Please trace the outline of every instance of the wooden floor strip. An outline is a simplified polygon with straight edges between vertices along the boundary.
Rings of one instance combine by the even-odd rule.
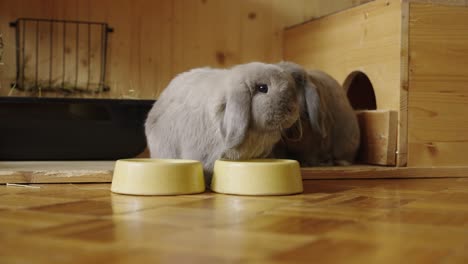
[[[467,263],[468,228],[468,178],[418,178],[414,179],[387,179],[305,180],[303,194],[284,196],[245,196],[217,194],[209,191],[194,195],[168,196],[136,196],[113,194],[108,183],[85,184],[31,184],[34,188],[0,185],[0,263],[110,263],[114,264],[141,263],[273,263],[277,264],[296,263],[413,263],[417,264],[436,263]]]
[[[23,184],[26,183],[86,183],[111,182],[115,161],[64,161],[62,162],[0,162],[0,184],[11,183]],[[362,165],[352,165],[354,166],[336,167],[327,167],[301,168],[302,178],[306,180],[321,179],[367,179],[390,178],[461,178],[468,177],[468,166],[450,167],[393,167]]]

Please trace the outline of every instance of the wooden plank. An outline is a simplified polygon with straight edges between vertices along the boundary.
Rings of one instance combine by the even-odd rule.
[[[401,60],[400,53],[401,45],[400,41],[401,27],[401,8],[400,1],[382,1],[378,0],[335,14],[318,19],[287,29],[284,36],[284,58],[298,63],[308,68],[317,68],[328,72],[341,83],[354,71],[362,71],[369,77],[376,93],[378,107],[382,109],[399,110],[400,104],[399,92],[400,88],[400,72]]]
[[[34,183],[60,183],[111,182],[114,165],[113,161],[69,161],[65,162],[0,162],[0,184],[11,183],[25,184]],[[316,167],[301,168],[302,176],[304,180],[317,179],[354,179],[369,178],[373,179],[384,178],[427,178],[468,177],[468,167],[464,166],[438,167],[392,167],[365,165],[352,165],[354,166]]]
[[[415,264],[438,263],[466,263],[468,258],[467,244],[468,203],[468,179],[419,179],[415,180],[325,180],[304,182],[304,193],[290,196],[256,197],[216,194],[211,192],[195,195],[173,196],[138,196],[111,194],[109,184],[59,184],[37,185],[37,189],[0,186],[0,254],[2,263],[32,263],[36,264],[63,263],[117,263],[122,264],[145,263],[265,263],[279,264],[292,263],[408,263]]]
[[[436,5],[440,5],[457,6],[468,6],[468,1],[466,0],[409,0],[410,3],[420,3]]]
[[[400,66],[400,106],[398,116],[398,131],[397,129],[398,136],[396,164],[398,166],[407,166],[408,138],[408,100],[409,78],[409,35],[409,5],[408,1],[401,1],[401,24],[400,43],[401,47],[400,58],[401,59]]]
[[[345,167],[328,167],[306,168],[302,168],[301,171],[303,179],[307,180],[314,179],[371,179],[394,178],[452,178],[450,177],[459,178],[468,178],[468,166],[429,167],[388,167],[380,166],[358,165]]]
[[[114,165],[113,161],[66,161],[62,162],[0,162],[0,183],[60,183],[83,182],[110,182],[112,178],[112,174]]]
[[[358,111],[357,115],[360,127],[361,135],[361,145],[358,160],[366,164],[385,165],[395,165],[396,163],[397,139],[398,111],[378,110],[374,111]]]
[[[241,49],[240,53],[242,62],[248,62],[254,60],[258,60],[266,62],[271,62],[278,61],[281,56],[278,54],[273,54],[272,50],[278,41],[274,41],[274,30],[272,27],[273,16],[272,9],[272,2],[267,0],[261,0],[253,3],[243,2],[241,12],[241,24],[242,34],[240,39],[241,43]],[[255,42],[255,46],[251,44]]]
[[[320,69],[328,73],[343,84],[351,74],[357,71],[365,73],[372,83],[377,101],[377,109],[383,109],[401,111],[398,129],[401,133],[398,139],[398,165],[405,165],[406,156],[406,120],[405,111],[406,93],[401,86],[406,82],[403,69],[407,63],[407,57],[400,51],[405,45],[402,41],[402,31],[405,27],[402,23],[402,9],[406,3],[401,1],[384,1],[378,0],[327,16],[287,29],[284,36],[284,59],[293,61],[311,69]]]
[[[16,73],[14,40],[14,30],[7,24],[19,17],[32,17],[87,20],[106,22],[116,30],[109,37],[107,82],[111,87],[110,93],[91,95],[95,97],[107,97],[118,98],[125,97],[156,98],[176,74],[194,67],[211,66],[226,66],[254,60],[269,61],[274,62],[282,59],[282,29],[287,26],[343,9],[365,1],[345,0],[324,2],[320,0],[307,0],[276,1],[264,0],[242,1],[213,1],[209,0],[193,1],[178,0],[156,1],[131,1],[127,0],[103,1],[2,0],[0,11],[0,31],[3,35],[5,43],[4,64],[1,69],[2,85],[0,96],[9,95],[8,84],[14,80]],[[99,45],[91,47],[92,55],[90,60],[81,56],[87,49],[87,43],[80,43],[80,58],[78,82],[82,84],[88,76],[84,62],[89,62],[92,68],[90,74],[92,84],[97,81],[100,64]],[[62,40],[57,36],[55,41],[53,64],[61,67],[53,67],[53,78],[57,84],[62,80],[61,65],[63,60],[61,54]],[[71,39],[67,44],[69,51],[66,56],[66,78],[69,83],[75,83],[74,75],[76,71],[74,61],[75,42]],[[40,66],[41,75],[47,75],[47,62],[45,67]],[[81,40],[86,40],[84,30],[80,28],[79,36]],[[101,34],[92,29],[92,38],[96,39]],[[75,29],[69,28],[67,34],[74,34]],[[59,35],[62,29],[56,27],[54,31]],[[46,96],[57,96],[54,92]]]
[[[410,56],[409,81],[410,89],[408,107],[408,139],[409,143],[408,160],[408,166],[450,166],[467,165],[468,139],[468,103],[466,99],[468,95],[468,72],[466,66],[468,59],[468,7],[412,3],[410,7],[409,32],[410,32],[409,45]]]

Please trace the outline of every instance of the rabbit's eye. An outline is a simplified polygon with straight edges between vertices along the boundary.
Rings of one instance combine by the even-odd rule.
[[[268,85],[264,84],[257,84],[256,86],[256,90],[262,93],[267,93],[268,91]]]

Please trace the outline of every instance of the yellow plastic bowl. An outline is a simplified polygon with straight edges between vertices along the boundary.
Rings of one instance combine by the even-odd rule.
[[[252,159],[254,160],[239,161],[217,160],[214,166],[214,171],[211,185],[211,189],[215,192],[228,194],[247,195],[286,195],[299,193],[303,192],[302,180],[299,163],[295,160],[277,159]]]
[[[205,188],[205,184],[202,165],[199,161],[192,160],[170,159],[121,159],[116,162],[113,174],[111,189],[112,192],[123,194],[140,195],[172,195],[191,194],[204,192]]]

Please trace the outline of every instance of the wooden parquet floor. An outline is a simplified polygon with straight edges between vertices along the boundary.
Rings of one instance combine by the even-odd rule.
[[[40,189],[0,185],[0,263],[219,263],[449,263],[468,263],[468,179],[445,179],[339,180],[304,180],[305,191],[302,195],[267,197],[252,197],[224,195],[207,192],[203,194],[187,196],[144,197],[119,195],[110,192],[110,184],[43,184],[31,185]]]

